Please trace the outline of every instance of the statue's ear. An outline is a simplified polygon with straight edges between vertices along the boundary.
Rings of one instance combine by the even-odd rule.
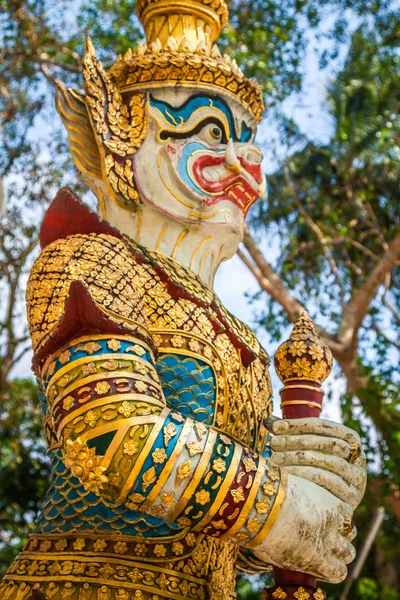
[[[105,71],[100,61],[98,61],[91,40],[87,38],[85,52],[82,65],[85,91],[85,101],[91,124],[100,152],[105,181],[115,197],[129,203],[139,203],[139,196],[135,188],[132,158],[142,143],[146,136],[148,128],[148,120],[146,114],[146,107],[147,95],[139,91],[123,98],[116,84]]]
[[[56,107],[67,130],[69,145],[73,160],[78,170],[84,175],[84,179],[91,178],[102,180],[101,160],[98,146],[94,134],[83,94],[73,89],[65,87],[64,84],[58,81],[56,88]]]

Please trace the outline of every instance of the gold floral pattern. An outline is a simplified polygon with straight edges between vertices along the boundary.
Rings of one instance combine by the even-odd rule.
[[[68,396],[64,398],[63,403],[63,408],[68,411],[69,410],[71,409],[75,402],[73,397],[72,396]]]
[[[267,500],[263,499],[258,500],[258,501],[255,506],[256,510],[259,514],[268,514],[268,513],[270,510],[270,505]]]
[[[252,533],[259,531],[261,525],[260,521],[256,518],[252,518],[247,521],[246,526],[247,530]]]
[[[81,551],[82,551],[86,544],[85,539],[83,538],[77,538],[73,545],[74,550]]]
[[[186,445],[189,451],[189,456],[192,457],[202,452],[202,446],[197,442],[188,442]]]
[[[108,477],[104,475],[104,468],[100,465],[102,457],[96,456],[94,448],[89,449],[86,443],[81,441],[79,438],[74,441],[70,439],[66,441],[64,453],[64,459],[66,466],[70,468],[72,472],[81,482],[87,489],[98,493],[108,481]]]
[[[128,441],[124,443],[123,452],[123,453],[127,455],[132,456],[137,453],[139,449],[139,445],[136,441],[132,440],[128,440]]]
[[[257,466],[254,461],[253,459],[249,458],[245,459],[244,458],[243,462],[245,469],[246,473],[252,472],[257,470]]]
[[[119,350],[121,347],[121,343],[120,341],[115,339],[112,339],[107,342],[107,347],[111,350],[115,352]]]
[[[166,549],[164,545],[162,544],[156,544],[154,548],[154,554],[159,557],[164,557],[166,554]]]
[[[243,492],[243,486],[242,488],[241,486],[236,489],[232,489],[230,492],[234,501],[234,503],[238,503],[243,501],[245,500],[245,496]]]
[[[122,414],[125,418],[129,418],[134,411],[135,407],[127,401],[124,401],[118,409],[118,413]]]
[[[183,554],[184,548],[181,542],[174,542],[172,545],[172,550],[174,554],[178,556],[182,554]]]
[[[114,545],[114,552],[118,554],[124,554],[127,552],[128,548],[126,542],[120,542],[122,541],[118,542]]]
[[[88,425],[93,428],[95,427],[97,422],[100,417],[97,413],[91,410],[89,410],[86,415],[84,422]]]
[[[272,497],[275,493],[276,489],[274,484],[270,482],[268,482],[263,485],[263,490],[266,496]]]
[[[58,359],[60,363],[64,365],[65,364],[68,362],[71,356],[71,352],[69,350],[65,350],[65,351],[60,354],[59,353]]]
[[[142,381],[137,381],[135,384],[135,388],[141,393],[145,392],[146,391],[148,386]]]
[[[100,552],[104,551],[107,546],[107,542],[106,541],[102,539],[99,539],[95,541],[93,545],[93,550],[96,552]]]
[[[175,500],[175,494],[172,492],[165,492],[161,494],[160,495],[160,499],[163,504],[167,506],[170,506],[174,504]]]
[[[110,385],[105,381],[101,381],[96,384],[95,389],[96,393],[100,395],[103,395],[109,392],[110,390]]]
[[[209,491],[203,489],[198,492],[195,495],[196,502],[200,504],[200,505],[204,505],[208,503],[210,500],[210,495]]]
[[[277,600],[284,600],[287,598],[287,594],[283,591],[281,587],[279,587],[272,593],[272,597],[276,599]]]
[[[164,449],[160,448],[156,448],[152,453],[152,457],[155,463],[159,463],[160,464],[164,463],[167,458],[167,455]]]
[[[290,344],[290,347],[288,344],[288,349],[290,354],[295,357],[300,357],[307,352],[307,346],[305,342],[303,341],[295,341]]]
[[[294,598],[296,598],[296,600],[307,600],[309,597],[310,599],[310,594],[307,593],[303,587],[299,587],[297,591],[293,593]]]
[[[218,473],[222,473],[226,471],[226,463],[222,458],[218,458],[213,461],[213,466],[212,468]]]

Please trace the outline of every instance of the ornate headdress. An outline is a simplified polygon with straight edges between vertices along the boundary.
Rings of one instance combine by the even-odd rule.
[[[226,54],[222,56],[215,42],[219,35],[221,28],[228,22],[228,10],[224,0],[138,0],[137,11],[146,33],[147,43],[138,47],[135,51],[129,50],[124,57],[119,57],[110,71],[121,92],[130,90],[169,85],[190,86],[208,88],[213,87],[238,99],[255,117],[259,122],[264,108],[261,87],[252,80],[245,78],[237,63]]]
[[[187,86],[214,90],[234,98],[245,106],[259,122],[263,111],[262,91],[256,82],[246,79],[234,60],[226,55],[222,56],[215,42],[221,29],[228,20],[228,10],[224,0],[138,0],[137,11],[146,33],[147,43],[118,57],[108,74],[97,59],[93,45],[88,37],[83,63],[84,95],[59,83],[56,105],[68,132],[70,149],[75,163],[86,181],[101,200],[104,183],[117,202],[138,204],[139,196],[135,186],[132,157],[146,137],[148,126],[146,111],[146,90],[158,87],[170,87]]]

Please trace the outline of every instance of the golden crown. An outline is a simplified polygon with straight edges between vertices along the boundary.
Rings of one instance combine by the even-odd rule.
[[[137,0],[137,12],[146,32],[146,43],[118,58],[111,69],[110,74],[121,92],[148,87],[178,86],[187,86],[205,88],[213,87],[238,100],[260,121],[264,108],[262,90],[256,82],[246,78],[235,61],[227,55],[222,56],[215,42],[222,27],[228,22],[228,10],[224,0]]]

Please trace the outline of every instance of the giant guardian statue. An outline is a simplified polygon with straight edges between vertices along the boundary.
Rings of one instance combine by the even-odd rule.
[[[98,198],[98,213],[91,212],[70,190],[62,188],[45,214],[40,234],[41,252],[32,269],[27,288],[27,311],[34,352],[33,366],[38,382],[51,464],[49,488],[33,533],[0,585],[0,600],[26,600],[43,595],[49,600],[233,600],[237,570],[259,574],[279,567],[330,582],[341,582],[354,555],[352,517],[365,489],[365,460],[357,435],[346,427],[315,418],[273,420],[268,356],[251,330],[227,311],[212,289],[218,265],[234,255],[241,240],[247,211],[267,189],[261,166],[262,155],[254,139],[264,109],[260,86],[245,77],[234,60],[221,54],[215,42],[229,15],[224,0],[137,0],[137,11],[146,33],[146,43],[118,58],[109,72],[104,70],[89,39],[83,61],[83,93],[58,84],[56,105],[68,133],[70,150],[81,178]],[[275,359],[286,389],[309,390],[308,407],[331,368],[331,356],[308,317],[304,314]],[[322,600],[325,594],[302,587],[292,590],[294,599]],[[289,598],[291,592],[277,586],[268,598]],[[292,395],[285,403],[292,406],[301,401]]]

